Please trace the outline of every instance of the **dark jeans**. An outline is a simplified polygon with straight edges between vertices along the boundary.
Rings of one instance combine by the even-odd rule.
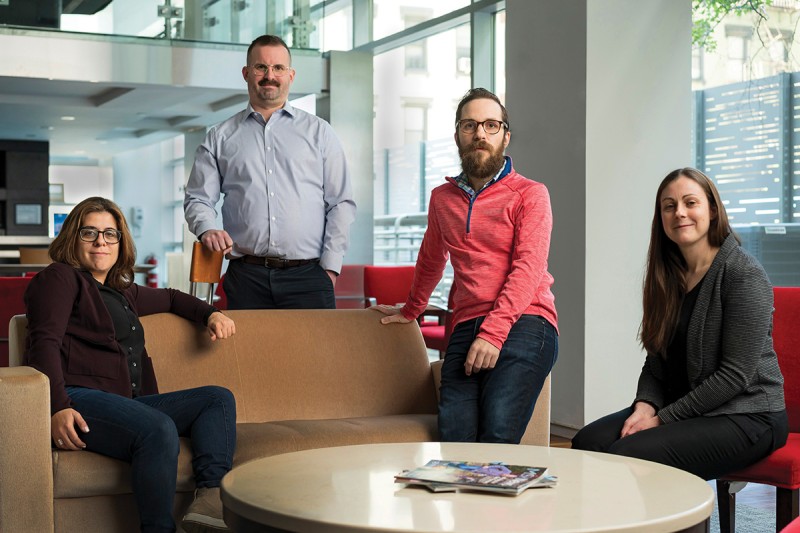
[[[246,263],[241,260],[233,260],[229,264],[223,283],[223,287],[228,300],[228,309],[335,309],[335,300],[333,285],[326,271],[317,263],[282,269],[272,268]]]
[[[66,387],[75,410],[81,414],[89,427],[90,433],[78,432],[88,450],[131,463],[131,482],[139,513],[141,532],[173,532],[176,528],[172,515],[176,484],[179,437],[190,437],[193,454],[192,464],[197,487],[218,487],[223,476],[231,469],[235,445],[235,400],[229,390],[214,385],[131,399],[93,389],[77,387]]]
[[[665,424],[620,438],[622,427],[625,421],[633,412],[632,406],[599,419],[580,430],[572,440],[572,447],[577,449],[604,452],[647,460],[671,466],[689,472],[707,480],[715,479],[753,464],[766,456],[786,441],[785,432],[778,430],[781,435],[775,433],[770,425],[765,423],[761,429],[749,435],[728,415],[702,416]]]
[[[557,358],[558,338],[555,328],[541,316],[523,315],[512,327],[499,355],[495,368],[466,375],[464,369],[465,358],[485,316],[459,323],[453,331],[442,368],[439,413],[439,431],[441,440],[447,442],[484,442],[519,443],[531,417],[541,389]]]

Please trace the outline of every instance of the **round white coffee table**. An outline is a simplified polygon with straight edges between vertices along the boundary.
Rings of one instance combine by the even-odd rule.
[[[495,444],[430,443],[407,443],[399,444],[374,444],[306,450],[253,461],[233,469],[222,481],[222,499],[226,522],[235,532],[280,531],[324,533],[366,532],[574,532],[706,532],[715,497],[708,483],[695,476],[673,468],[636,459],[568,449]],[[422,487],[408,487],[394,483],[394,474],[426,463],[432,459],[464,460],[548,467],[559,479],[556,488],[529,489],[517,497],[474,492],[452,493],[433,493]]]

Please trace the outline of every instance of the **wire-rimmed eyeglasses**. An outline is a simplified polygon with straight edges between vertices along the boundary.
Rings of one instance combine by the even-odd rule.
[[[292,69],[291,67],[286,65],[280,64],[273,65],[261,64],[255,64],[249,68],[251,68],[261,76],[266,76],[269,70],[271,69],[275,77],[282,77],[288,74]]]
[[[502,121],[491,119],[479,122],[471,119],[462,119],[457,122],[456,126],[459,131],[466,134],[472,134],[476,132],[478,127],[482,126],[485,132],[490,135],[496,134],[504,127],[508,128],[508,125]]]
[[[100,230],[97,228],[88,226],[79,228],[79,237],[82,241],[89,242],[95,242],[100,234],[102,234],[105,242],[108,244],[116,244],[121,240],[122,232],[112,228],[108,228],[104,230]]]

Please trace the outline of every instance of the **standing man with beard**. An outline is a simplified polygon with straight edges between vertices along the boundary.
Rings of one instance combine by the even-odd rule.
[[[185,216],[190,229],[209,249],[229,254],[230,263],[223,282],[230,309],[285,308],[335,308],[333,288],[348,246],[349,228],[355,217],[355,206],[343,149],[331,126],[322,119],[293,107],[287,100],[295,76],[289,49],[280,36],[264,35],[252,41],[247,53],[247,65],[241,70],[249,92],[249,107],[210,130],[197,150],[184,201]],[[216,205],[222,193],[224,197],[222,208],[223,230],[216,227]]]
[[[439,412],[439,429],[441,441],[520,443],[542,386],[558,355],[557,315],[551,288],[553,278],[546,269],[553,218],[546,186],[519,175],[504,152],[510,140],[509,118],[497,96],[483,88],[469,90],[457,107],[454,137],[459,150],[463,172],[432,191],[427,228],[417,259],[414,282],[407,301],[401,309],[383,305],[373,307],[387,315],[380,320],[385,324],[410,322],[424,312],[429,297],[441,277],[449,256],[454,270],[454,327],[442,369]]]

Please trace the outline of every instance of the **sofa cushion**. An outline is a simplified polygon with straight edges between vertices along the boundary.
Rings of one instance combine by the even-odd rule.
[[[252,460],[275,455],[308,449],[372,443],[397,442],[421,442],[438,440],[437,419],[436,415],[392,415],[390,416],[352,418],[321,420],[299,420],[237,424],[237,447],[234,459],[234,467]]]
[[[92,452],[82,451],[69,451],[53,450],[54,498],[76,498],[90,496],[99,496],[131,493],[130,472],[130,464],[126,462]],[[191,449],[189,439],[181,438],[178,466],[177,491],[194,491],[194,482],[191,464]]]
[[[237,445],[234,460],[234,466],[259,458],[306,449],[383,442],[414,442],[435,441],[438,437],[436,415],[393,415],[389,416],[323,420],[301,420],[237,424]],[[54,498],[73,498],[131,493],[130,480],[130,467],[128,463],[91,452],[53,450]],[[181,438],[177,482],[177,492],[189,492],[195,489],[191,463],[192,454],[189,440]]]

